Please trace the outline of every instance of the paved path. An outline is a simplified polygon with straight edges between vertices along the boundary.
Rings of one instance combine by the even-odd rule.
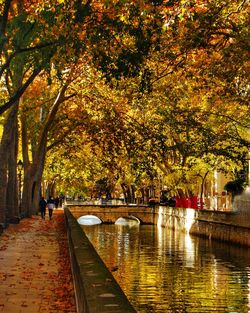
[[[16,225],[10,225],[0,237],[0,313],[50,313],[54,312],[63,313],[75,313],[76,311],[72,278],[71,273],[63,211],[56,209],[52,219],[50,222],[47,215],[45,220],[42,220],[40,216],[35,216],[21,220],[20,224]]]

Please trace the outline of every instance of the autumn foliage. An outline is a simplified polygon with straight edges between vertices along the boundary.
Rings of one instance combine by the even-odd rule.
[[[180,1],[166,0],[118,1],[24,0],[20,1],[4,0],[0,9],[1,94],[0,99],[1,128],[0,159],[0,223],[6,224],[6,219],[32,215],[37,212],[41,186],[44,181],[53,186],[56,180],[59,192],[77,194],[93,189],[96,182],[109,180],[108,185],[115,187],[144,189],[154,185],[166,185],[173,196],[178,194],[193,195],[202,190],[201,183],[211,180],[213,171],[220,171],[233,177],[246,170],[249,144],[249,12],[249,2],[245,0]],[[22,208],[18,211],[18,188],[16,164],[19,157],[23,162]],[[47,184],[47,193],[51,191]]]

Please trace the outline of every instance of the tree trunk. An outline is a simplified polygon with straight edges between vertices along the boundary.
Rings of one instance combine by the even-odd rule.
[[[15,223],[17,222],[19,217],[18,202],[18,183],[19,183],[19,187],[21,187],[21,183],[22,182],[17,182],[17,165],[16,167],[17,162],[18,140],[17,116],[17,113],[13,124],[12,131],[11,141],[12,143],[9,148],[10,149],[9,153],[8,164],[8,172],[7,195],[7,204],[8,208],[6,216],[8,221],[11,223]]]
[[[42,153],[40,161],[36,166],[34,179],[32,189],[32,195],[31,199],[32,203],[31,204],[32,208],[32,212],[33,214],[37,214],[39,210],[39,202],[41,195],[41,188],[42,178],[45,160],[46,155],[46,151],[44,147],[44,151]]]
[[[134,195],[135,189],[133,185],[129,185],[125,183],[121,183],[121,185],[125,199],[125,201],[127,204],[130,203],[134,203],[135,199]]]
[[[135,203],[136,202],[135,197],[135,186],[133,185],[131,185],[131,203]]]
[[[42,174],[39,175],[40,177],[38,177],[38,167],[37,164],[31,164],[33,165],[29,165],[28,169],[26,169],[25,174],[23,190],[22,205],[22,211],[24,216],[30,217],[38,212],[38,208],[39,202],[40,192],[41,178],[40,178]]]
[[[200,198],[200,207],[202,210],[203,206],[203,200],[204,186],[206,179],[206,178],[209,173],[209,171],[207,171],[204,176],[203,178],[201,175],[202,181],[201,185]]]
[[[125,201],[125,203],[128,203],[127,186],[125,183],[121,183],[121,186],[123,193]]]
[[[23,195],[22,208],[24,215],[30,217],[38,212],[39,206],[39,201],[41,190],[41,183],[44,166],[45,159],[46,153],[46,139],[43,144],[44,148],[40,150],[39,158],[37,156],[32,164],[25,165],[24,178]]]
[[[29,160],[28,148],[29,144],[27,137],[27,129],[26,120],[25,116],[22,116],[22,145],[24,165],[24,178],[23,197],[22,208],[26,215],[30,217],[33,214],[38,212],[39,196],[40,198],[42,176],[44,167],[47,150],[47,138],[49,130],[53,122],[60,105],[62,103],[70,97],[64,97],[64,94],[67,88],[68,84],[65,84],[61,89],[58,94],[56,99],[49,113],[45,122],[41,126],[39,138],[33,153],[32,164]]]
[[[7,201],[7,193],[8,179],[12,180],[12,183],[15,183],[16,179],[13,178],[13,173],[14,173],[13,169],[9,171],[9,166],[8,168],[9,163],[8,161],[11,156],[11,147],[13,144],[12,140],[13,138],[13,131],[16,132],[16,124],[18,104],[17,102],[14,107],[10,111],[5,123],[2,137],[0,147],[0,205],[0,223],[5,226],[6,222],[6,216],[10,214],[5,213],[9,211],[9,207]],[[15,169],[16,165],[16,161],[14,165],[12,159],[12,165]],[[14,192],[15,187],[11,188]],[[9,185],[9,191],[10,189],[10,184]]]
[[[32,189],[32,184],[33,184],[31,172],[31,166],[29,165],[24,165],[24,172],[23,191],[22,196],[21,211],[22,217],[26,216],[30,217],[32,215],[30,211],[31,211],[30,205],[29,205],[31,202],[31,194],[30,190]]]

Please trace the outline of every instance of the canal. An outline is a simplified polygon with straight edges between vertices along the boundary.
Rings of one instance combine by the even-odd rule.
[[[160,312],[183,313],[203,313],[207,312],[240,313],[250,313],[250,249],[246,247],[239,247],[223,243],[214,242],[201,238],[159,227],[150,225],[129,226],[100,224],[92,226],[82,226],[86,234],[138,313]]]

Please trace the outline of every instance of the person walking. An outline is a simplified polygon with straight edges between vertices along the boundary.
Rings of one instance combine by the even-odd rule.
[[[42,196],[39,202],[39,205],[42,219],[45,219],[46,211],[47,202],[46,201],[43,196]]]
[[[54,207],[55,209],[55,202],[53,198],[51,197],[53,196],[49,196],[49,198],[47,202],[47,204],[49,212],[49,218],[51,221],[53,213],[53,211]]]
[[[54,201],[55,203],[55,208],[57,209],[59,205],[59,197],[57,196]]]

